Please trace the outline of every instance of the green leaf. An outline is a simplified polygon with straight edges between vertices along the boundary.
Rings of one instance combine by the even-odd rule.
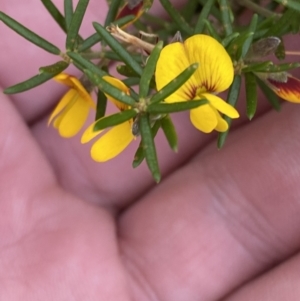
[[[283,39],[281,37],[281,41],[277,48],[276,47],[275,56],[280,60],[286,59],[285,58],[285,47]]]
[[[127,77],[137,77],[138,75],[134,70],[129,67],[125,65],[117,65],[116,70],[119,74]]]
[[[193,34],[193,30],[185,20],[181,14],[179,12],[169,0],[160,0],[160,2],[166,11],[172,19],[172,21],[176,23],[178,27],[179,31],[180,31],[184,32],[190,36]]]
[[[106,94],[119,101],[130,106],[132,106],[136,104],[135,100],[131,97],[126,94],[106,81],[100,76],[99,75],[94,73],[89,70],[84,71],[90,80],[101,90]]]
[[[156,67],[157,62],[160,55],[161,50],[163,46],[163,41],[159,41],[155,46],[148,59],[140,80],[139,89],[139,94],[140,98],[146,98],[148,94],[151,82],[151,80],[154,74]]]
[[[146,115],[141,115],[139,121],[139,126],[141,134],[142,141],[145,158],[149,169],[150,170],[153,177],[157,183],[159,182],[161,177],[158,163],[157,158],[156,150],[150,124],[149,117],[149,116],[145,114]]]
[[[243,51],[243,46],[246,41],[250,38],[252,39],[253,35],[253,32],[245,32],[240,35],[230,43],[227,49],[227,51],[231,57],[233,57],[237,60],[240,58]]]
[[[61,28],[65,33],[66,31],[66,26],[65,19],[64,17],[53,3],[51,0],[41,0],[41,1],[48,11],[53,18],[56,22]]]
[[[210,14],[211,10],[214,5],[216,1],[217,0],[207,0],[203,7],[199,16],[194,30],[194,34],[202,33],[204,31],[205,27],[205,22],[203,21],[207,20]]]
[[[211,36],[216,40],[221,43],[221,39],[218,33],[214,27],[214,25],[213,27],[209,20],[204,20],[204,21],[206,28]]]
[[[256,72],[269,73],[274,73],[286,71],[298,68],[300,67],[300,63],[285,63],[277,65],[271,64],[273,63],[267,64],[267,62],[263,62],[265,63],[265,66],[261,63],[250,65],[246,68],[242,69],[244,73],[245,72],[248,72],[250,68],[251,69]]]
[[[78,52],[83,52],[89,49],[95,45],[95,44],[100,42],[101,41],[101,37],[96,33],[93,34],[83,41],[83,42],[78,48]]]
[[[232,14],[230,6],[227,0],[218,0],[220,8],[221,16],[222,21],[226,36],[227,36],[233,33],[232,26]]]
[[[169,145],[174,152],[177,152],[178,150],[178,140],[176,131],[173,123],[169,115],[168,115],[162,119],[161,122],[161,126],[164,133],[169,144]]]
[[[79,30],[85,14],[87,7],[89,3],[89,0],[79,0],[75,10],[68,30],[66,42],[66,47],[68,51],[73,50],[77,47],[76,42],[78,38],[78,36]]]
[[[131,77],[127,78],[121,81],[127,86],[134,86],[139,85],[140,79],[141,78],[135,77]]]
[[[241,76],[239,75],[235,75],[233,82],[230,88],[228,93],[227,102],[234,107],[235,107],[239,96],[241,84]],[[218,141],[217,144],[219,149],[221,149],[223,147],[229,132],[232,119],[229,117],[225,115],[224,114],[223,118],[228,124],[229,127],[227,131],[225,132],[219,133],[218,137]]]
[[[100,90],[98,90],[97,95],[97,104],[95,120],[97,120],[103,117],[104,117],[106,110],[107,102],[107,98],[104,93]]]
[[[276,111],[280,111],[281,107],[279,98],[278,97],[263,81],[257,77],[256,78],[257,83],[261,90],[264,94],[271,105]]]
[[[239,37],[240,33],[237,32],[233,32],[233,33],[227,36],[222,40],[221,44],[226,48],[228,47],[230,43],[238,37]]]
[[[242,72],[244,73],[249,72],[262,72],[260,71],[265,70],[271,65],[273,65],[273,62],[271,61],[263,61],[265,62],[252,63],[242,68]]]
[[[114,52],[118,54],[123,61],[127,65],[134,70],[137,74],[141,76],[142,72],[142,68],[141,67],[134,59],[124,48],[109,32],[107,32],[105,28],[99,24],[95,22],[94,21],[93,25],[97,32],[102,38],[110,47]]]
[[[6,24],[7,26],[26,39],[41,48],[53,54],[58,55],[61,53],[60,49],[54,45],[44,39],[33,32],[16,21],[7,15],[2,12],[0,12],[0,20]]]
[[[152,104],[162,101],[177,90],[179,88],[189,79],[198,67],[198,63],[194,63],[188,67],[182,72],[174,79],[171,81],[159,91],[155,94],[152,96],[151,101]]]
[[[245,78],[246,96],[246,100],[247,104],[246,109],[247,116],[249,119],[250,121],[254,116],[256,111],[257,105],[257,99],[256,80],[255,75],[252,73],[250,72],[245,74]]]
[[[202,99],[200,100],[181,101],[170,103],[158,103],[150,104],[147,108],[147,112],[151,113],[152,114],[159,114],[172,113],[184,111],[193,109],[205,104],[209,103],[206,99]]]
[[[78,67],[81,71],[85,71],[83,70],[87,69],[96,74],[100,76],[102,76],[109,75],[104,71],[102,70],[97,66],[91,62],[82,57],[80,54],[73,52],[68,52],[67,54],[74,62],[76,67]]]
[[[255,32],[257,24],[258,19],[258,15],[256,14],[254,14],[252,18],[249,26],[247,31],[250,35],[247,37],[242,46],[242,47],[239,48],[237,52],[237,60],[242,59],[246,56],[247,52],[248,52],[253,40],[253,36]]]
[[[99,131],[109,127],[117,125],[129,120],[133,118],[137,115],[137,112],[133,109],[128,109],[130,110],[126,110],[107,116],[102,118],[97,121],[94,126],[94,132]]]
[[[142,141],[141,141],[137,150],[134,157],[134,160],[132,164],[133,168],[135,168],[139,166],[143,161],[145,157],[144,152],[143,145]],[[151,130],[152,135],[153,139],[154,139],[157,133],[160,128],[161,124],[161,120],[157,120],[152,127]]]
[[[55,76],[57,74],[51,73],[41,73],[23,82],[17,84],[13,86],[6,88],[4,91],[5,94],[13,94],[23,92],[31,89],[49,80]]]
[[[72,19],[74,10],[73,9],[73,0],[64,0],[64,8],[65,20],[66,28],[68,29],[70,26]]]
[[[118,11],[122,3],[122,0],[112,0],[109,6],[109,9],[106,15],[105,24],[104,22],[104,27],[108,26],[109,25],[115,21]]]
[[[55,74],[55,75],[60,73],[68,67],[70,65],[67,62],[63,61],[59,61],[54,64],[47,66],[40,67],[39,71],[40,73],[44,73]]]

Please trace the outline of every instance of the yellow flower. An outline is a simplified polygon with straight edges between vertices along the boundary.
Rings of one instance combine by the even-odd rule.
[[[280,97],[290,102],[296,103],[300,103],[300,80],[294,77],[290,74],[286,73],[286,77],[285,80],[277,80],[274,78],[268,77],[265,81],[272,90]]]
[[[238,118],[239,114],[235,109],[220,98],[214,95],[225,90],[229,87],[233,80],[234,72],[232,61],[223,46],[210,36],[197,34],[189,38],[183,43],[178,42],[167,45],[161,52],[156,68],[155,74],[157,89],[160,90],[167,84],[176,77],[186,68],[194,63],[200,64],[195,72],[184,85],[171,95],[164,100],[167,102],[174,102],[201,99],[206,98],[210,104],[203,105],[190,111],[190,117],[191,121],[196,128],[206,133],[216,130],[220,132],[225,132],[228,128],[228,124],[222,117],[219,112],[223,113],[231,118]]]
[[[95,109],[95,105],[90,95],[81,83],[76,77],[63,73],[61,73],[53,78],[58,82],[66,85],[70,88],[66,94],[62,98],[52,113],[49,119],[48,124],[49,126],[53,121],[53,126],[57,129],[59,133],[62,137],[69,138],[77,134],[83,126],[88,116],[90,108]]]
[[[104,162],[109,160],[115,157],[125,149],[135,137],[132,133],[132,126],[133,120],[131,119],[118,125],[114,126],[99,138],[93,145],[91,149],[91,155],[92,159],[98,162]],[[94,131],[94,128],[96,121],[87,128],[83,135],[81,139],[81,143],[87,143],[105,130]],[[124,83],[117,79],[109,76],[105,76],[102,78],[120,90],[129,95],[129,89]],[[129,108],[126,104],[122,103],[108,95],[106,95],[116,106],[121,112]]]

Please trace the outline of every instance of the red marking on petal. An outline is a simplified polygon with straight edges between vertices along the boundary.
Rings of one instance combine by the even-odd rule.
[[[273,79],[267,79],[267,80],[272,86],[275,93],[279,96],[286,100],[293,102],[299,102],[300,104],[300,80],[290,75],[288,75],[287,80],[287,82],[283,82],[277,81]]]
[[[138,18],[141,14],[142,13],[143,1],[142,1],[135,6],[136,7],[130,8],[128,3],[127,2],[119,12],[116,18],[116,20],[120,19],[126,16],[133,15],[137,17]]]

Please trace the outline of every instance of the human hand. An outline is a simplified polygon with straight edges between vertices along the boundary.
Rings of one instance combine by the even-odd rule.
[[[299,219],[298,150],[299,122],[297,105],[284,103],[281,114],[260,107],[261,115],[245,125],[242,117],[238,128],[232,131],[224,149],[217,151],[211,136],[202,134],[192,128],[187,114],[179,114],[174,122],[179,135],[179,154],[172,154],[163,138],[159,136],[158,154],[164,175],[161,183],[155,186],[144,165],[133,171],[130,164],[136,144],[109,163],[97,164],[90,159],[88,147],[80,145],[79,138],[64,140],[52,129],[46,126],[49,111],[62,93],[61,87],[51,82],[37,89],[13,97],[0,96],[0,148],[1,152],[0,171],[0,238],[0,300],[120,300],[209,301],[223,299],[227,301],[246,300],[295,300],[299,299],[298,278]],[[39,66],[45,64],[49,56],[11,32],[1,24],[1,48],[6,50],[0,58],[0,84],[6,87],[36,74]],[[56,25],[51,21],[41,4],[32,1],[22,2],[11,0],[4,3],[2,10],[52,41],[63,46],[63,34],[57,35]],[[104,17],[103,2],[91,1],[88,18],[98,21]],[[18,11],[12,11],[14,3],[19,5]],[[28,18],[34,13],[35,20]],[[88,24],[84,30],[89,31]]]

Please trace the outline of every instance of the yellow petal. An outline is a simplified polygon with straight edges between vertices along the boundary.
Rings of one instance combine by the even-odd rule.
[[[109,160],[113,158],[123,151],[130,143],[134,138],[131,132],[131,128],[130,123],[127,121],[123,123],[114,127],[102,136],[99,140],[95,142],[91,149],[91,156],[95,161],[100,162],[104,162]]]
[[[86,129],[81,138],[81,143],[83,144],[87,143],[101,133],[103,130],[98,131],[94,131],[94,129],[95,123],[98,121],[96,121],[93,123]]]
[[[231,118],[238,118],[239,116],[239,114],[236,109],[227,103],[219,97],[215,95],[207,93],[203,93],[201,96],[204,98],[206,98],[213,107],[222,113],[226,115]]]
[[[271,86],[270,86],[275,93],[280,97],[290,102],[296,103],[300,103],[300,80],[296,78],[289,74],[287,76],[287,82],[282,82],[273,80],[269,78],[267,79],[267,83],[271,84]]]
[[[48,127],[50,124],[57,115],[61,113],[64,108],[73,100],[77,93],[77,91],[73,89],[70,89],[62,98],[59,102],[55,109],[54,110],[49,118],[48,123]]]
[[[191,110],[190,113],[190,118],[192,123],[196,128],[205,133],[209,133],[214,130],[218,123],[218,119],[216,115],[215,111],[209,104],[205,104],[205,105],[200,106],[197,108]]]
[[[74,104],[65,110],[60,117],[60,121],[58,125],[58,129],[59,133],[62,137],[69,138],[77,134],[83,126],[88,116],[89,110],[90,108],[88,104],[77,94],[77,98],[75,99]]]
[[[221,116],[216,109],[217,125],[215,128],[216,131],[221,132],[226,132],[228,129],[228,124]]]
[[[187,39],[184,43],[188,60],[190,64],[196,62],[200,63],[200,67],[195,71],[194,75],[197,81],[203,92],[207,91],[210,92],[221,92],[227,89],[233,81],[234,71],[232,61],[225,49],[217,40],[207,35],[197,34]],[[181,60],[181,56],[176,59]]]
[[[171,81],[176,77],[189,66],[193,63],[188,61],[184,45],[180,42],[176,42],[168,45],[163,48],[160,54],[156,67],[155,76],[157,89],[160,90]],[[174,93],[164,100],[167,102],[174,102],[184,100],[194,99],[196,90],[198,85],[193,75],[187,82]]]
[[[52,78],[56,81],[60,83],[68,86],[72,88],[74,87],[74,85],[71,79],[73,76],[70,75],[65,73],[61,73]]]
[[[118,89],[124,93],[128,95],[130,94],[129,89],[123,82],[116,78],[108,76],[104,76],[103,79]],[[120,111],[122,111],[128,108],[128,105],[125,104],[117,100],[109,95],[105,94],[107,98],[115,104]]]

